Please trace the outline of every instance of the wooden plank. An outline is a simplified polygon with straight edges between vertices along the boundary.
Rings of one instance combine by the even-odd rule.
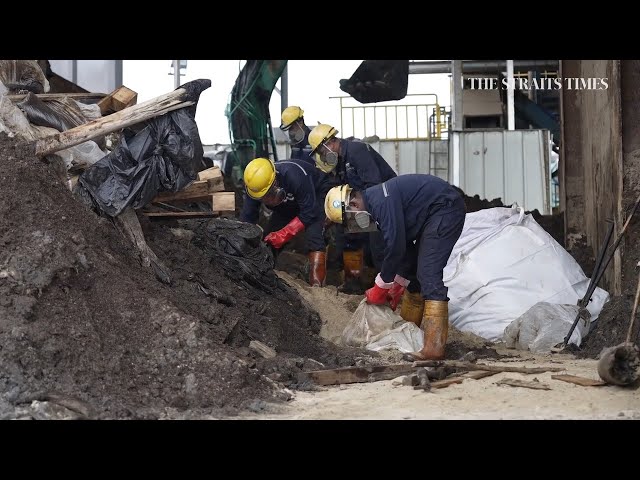
[[[459,377],[452,377],[454,378],[449,378],[442,380],[436,381],[431,383],[431,388],[445,388],[453,384],[458,384],[463,382],[465,378]]]
[[[224,189],[224,185],[221,177],[201,181],[197,180],[193,182],[185,188],[177,192],[160,192],[152,201],[151,203],[179,201],[211,201],[211,195]]]
[[[212,194],[212,211],[217,212],[235,212],[235,192],[218,192]]]
[[[453,367],[457,369],[490,371],[495,372],[511,372],[529,374],[538,374],[548,372],[562,371],[567,369],[558,367],[526,367],[504,366],[479,364],[470,362],[452,361],[442,360],[444,361],[437,361],[427,360],[413,362],[414,367],[438,367],[446,365]]]
[[[83,103],[88,103],[84,101],[87,100],[93,102],[107,97],[107,94],[101,93],[49,93],[45,94],[36,94],[36,97],[43,101],[50,101],[59,100],[65,97],[68,97]],[[6,95],[6,98],[14,102],[18,102],[23,100],[26,98],[26,94],[15,94],[11,95]]]
[[[520,387],[539,390],[552,390],[549,386],[543,383],[535,381],[527,381],[516,379],[511,379],[507,378],[496,382],[496,385],[506,385],[516,387]]]
[[[413,372],[415,370],[410,363],[380,366],[346,367],[342,368],[304,372],[298,375],[299,382],[311,381],[317,385],[332,385],[356,383],[362,383],[381,380],[388,380],[387,376],[380,376],[379,373],[393,374],[393,378]]]
[[[582,386],[603,386],[608,384],[604,381],[571,375],[565,374],[567,375],[551,375],[552,379],[558,380]]]
[[[35,141],[36,156],[41,157],[122,129],[174,110],[193,105],[194,101],[184,101],[187,97],[187,92],[183,87],[168,93],[154,98],[140,104],[135,105],[115,113],[68,130]]]
[[[203,212],[193,211],[186,211],[184,212],[143,212],[143,216],[144,215],[148,217],[159,218],[211,218],[219,216],[218,213],[202,211]]]
[[[461,383],[466,379],[472,379],[476,380],[497,374],[500,372],[478,371],[470,371],[462,373],[458,376],[453,376],[449,378],[442,380],[436,381],[431,383],[431,388],[445,388],[453,384],[457,384]]]
[[[213,167],[206,169],[198,173],[197,180],[202,181],[202,180],[206,180],[214,178],[220,178],[222,177],[222,173],[219,167]]]

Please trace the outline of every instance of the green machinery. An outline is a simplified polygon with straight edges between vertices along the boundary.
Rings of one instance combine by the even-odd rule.
[[[272,124],[269,111],[269,106],[272,93],[287,64],[287,60],[247,60],[235,82],[225,114],[228,119],[230,138],[233,150],[230,154],[230,158],[225,162],[224,174],[231,177],[236,188],[241,185],[244,169],[251,160],[257,157],[273,158],[274,162],[278,160]]]

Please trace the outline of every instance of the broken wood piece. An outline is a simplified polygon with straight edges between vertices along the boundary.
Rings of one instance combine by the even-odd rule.
[[[509,372],[529,374],[538,374],[547,372],[562,371],[566,368],[552,367],[526,367],[504,366],[479,364],[470,362],[452,361],[443,360],[441,361],[426,360],[413,362],[414,367],[436,367],[447,366],[454,367],[457,369],[490,371],[499,373],[504,372]]]
[[[495,375],[501,372],[479,371],[469,371],[465,372],[461,372],[453,375],[449,378],[432,382],[431,385],[432,388],[445,388],[453,384],[457,384],[461,383],[466,379],[471,379],[478,380],[486,377]]]
[[[459,377],[455,377],[453,378],[449,378],[442,380],[436,381],[431,383],[431,387],[434,388],[445,388],[453,384],[458,384],[463,382],[465,378]]]
[[[261,342],[256,340],[252,340],[249,344],[249,348],[253,350],[259,354],[264,358],[273,358],[277,356],[277,352],[275,350]]]
[[[603,386],[608,384],[604,381],[571,375],[551,375],[552,379],[558,380],[582,386]]]
[[[334,369],[320,370],[305,372],[298,375],[299,383],[310,381],[318,385],[332,385],[369,382],[392,379],[404,374],[414,373],[415,368],[410,364],[396,364],[392,365],[386,365],[355,367],[346,367]],[[383,373],[387,375],[376,375]]]
[[[60,100],[68,97],[79,102],[92,104],[106,97],[108,94],[100,93],[49,93],[45,94],[34,94],[38,99],[46,102],[51,101]],[[15,103],[19,102],[25,99],[27,95],[25,94],[14,94],[10,95],[5,95],[7,99]]]
[[[161,192],[152,199],[152,203],[166,203],[178,201],[196,202],[201,201],[211,201],[211,195],[225,189],[221,176],[220,178],[213,178],[206,180],[199,181],[199,180],[194,181],[182,190],[175,192]]]
[[[128,207],[119,215],[113,218],[114,224],[119,232],[132,243],[139,255],[139,260],[144,267],[151,267],[154,273],[159,280],[166,284],[171,284],[170,271],[159,259],[146,242],[139,220],[133,208]]]
[[[219,167],[213,167],[200,171],[197,175],[197,180],[201,181],[206,180],[213,178],[222,178],[222,173]]]
[[[217,192],[212,194],[212,211],[217,212],[235,212],[235,192]]]
[[[538,381],[529,381],[514,379],[505,378],[497,382],[496,381],[496,385],[507,385],[516,387],[520,387],[532,389],[543,390],[551,390],[551,388],[547,385]]]
[[[477,380],[491,376],[495,375],[501,372],[481,371],[470,371],[462,373],[461,377],[464,378],[468,378],[472,379]]]
[[[120,86],[97,103],[103,116],[120,111],[137,103],[137,92],[134,91],[125,86]]]
[[[195,104],[195,101],[187,100],[189,96],[186,88],[179,88],[171,92],[154,98],[140,104],[129,107],[107,116],[65,131],[35,141],[35,152],[38,158],[108,134],[124,128],[150,119],[177,109],[184,108]]]

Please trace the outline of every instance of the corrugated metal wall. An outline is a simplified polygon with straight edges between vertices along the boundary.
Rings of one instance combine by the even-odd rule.
[[[516,203],[528,210],[538,209],[542,214],[551,214],[550,195],[550,173],[549,166],[550,144],[550,135],[548,130],[479,130],[473,131],[451,132],[451,174],[449,181],[463,189],[468,196],[478,195],[484,199],[501,198],[504,204]]]
[[[448,181],[449,174],[449,163],[448,140],[410,140],[401,139],[399,140],[381,140],[370,145],[381,154],[398,175],[414,173],[429,173],[440,177]]]

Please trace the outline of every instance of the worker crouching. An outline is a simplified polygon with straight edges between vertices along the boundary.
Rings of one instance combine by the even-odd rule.
[[[240,220],[254,224],[258,223],[260,203],[273,211],[264,232],[264,241],[278,252],[283,246],[301,232],[305,231],[305,241],[310,266],[309,281],[310,286],[323,286],[326,278],[326,244],[323,233],[325,217],[322,210],[324,196],[331,186],[324,175],[308,162],[297,160],[285,160],[274,162],[265,158],[256,158],[247,165],[244,172],[245,195]]]
[[[394,311],[402,298],[401,314],[404,320],[416,323],[424,332],[424,345],[421,351],[411,354],[416,360],[443,359],[448,332],[448,290],[443,281],[443,272],[454,246],[462,232],[466,213],[463,199],[457,190],[448,183],[436,176],[421,174],[410,174],[396,177],[361,191],[343,185],[332,188],[325,197],[325,213],[330,220],[344,225],[346,229],[369,229],[373,223],[381,231],[384,241],[384,259],[374,285],[365,294],[368,303],[382,305],[388,303]]]

